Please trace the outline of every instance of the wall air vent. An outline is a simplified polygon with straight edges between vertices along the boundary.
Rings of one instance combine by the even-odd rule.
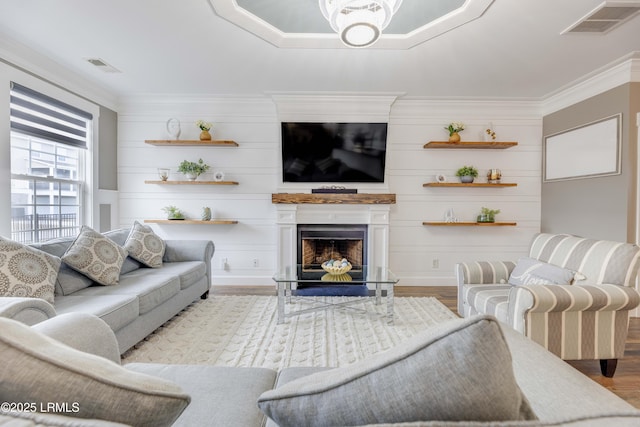
[[[100,58],[85,58],[85,60],[99,69],[104,72],[109,73],[120,73],[122,72],[109,64],[107,62]]]
[[[640,13],[640,1],[605,1],[585,16],[560,33],[562,34],[573,33],[605,33],[620,25]]]

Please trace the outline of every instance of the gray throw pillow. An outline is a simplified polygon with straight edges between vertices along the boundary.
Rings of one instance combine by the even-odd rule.
[[[125,243],[124,248],[128,251],[128,255],[132,258],[149,267],[156,268],[162,266],[164,251],[165,253],[165,242],[148,226],[142,225],[136,220]]]
[[[61,258],[68,266],[88,277],[97,283],[103,285],[114,285],[118,283],[122,265],[127,255],[127,251],[116,243],[103,235],[87,226],[83,226],[79,234],[74,241]]]
[[[571,285],[574,280],[580,280],[584,278],[579,274],[574,271],[551,264],[540,261],[532,258],[525,257],[519,259],[509,278],[509,284],[517,286],[520,285]]]
[[[294,426],[342,426],[434,420],[447,421],[492,421],[537,419],[515,380],[510,352],[497,320],[491,316],[476,316],[466,319],[458,319],[440,324],[384,353],[379,354],[359,364],[320,372],[289,382],[278,388],[263,393],[258,400],[259,408],[281,427]]]
[[[100,419],[138,426],[170,426],[190,402],[190,397],[175,383],[145,374],[134,372],[104,358],[76,350],[42,334],[21,323],[0,317],[0,353],[2,357],[2,368],[0,372],[0,401],[33,404],[38,411],[52,402],[67,406],[60,410],[66,415],[79,418]]]
[[[52,304],[54,303],[54,291],[58,273],[61,263],[60,258],[11,240],[0,237],[0,296],[13,297],[24,297],[41,298]]]

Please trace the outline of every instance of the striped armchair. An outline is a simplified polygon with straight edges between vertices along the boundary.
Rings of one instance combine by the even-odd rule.
[[[568,235],[542,233],[534,236],[528,257],[580,273],[580,281],[576,280],[573,285],[509,285],[509,278],[517,263],[509,261],[481,261],[456,264],[455,268],[458,287],[458,312],[464,317],[479,314],[492,314],[502,321],[565,360],[600,360],[602,375],[613,377],[619,357],[623,357],[629,322],[629,311],[640,305],[640,294],[635,288],[635,281],[639,266],[640,248],[633,244],[601,240],[587,239]]]

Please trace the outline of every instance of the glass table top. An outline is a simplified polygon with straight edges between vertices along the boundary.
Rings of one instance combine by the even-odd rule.
[[[307,268],[303,268],[301,264],[295,266],[286,268],[282,271],[277,272],[273,277],[274,282],[291,282],[299,284],[313,284],[332,283],[351,284],[355,285],[362,284],[396,284],[398,280],[394,273],[388,269],[379,268],[374,272],[369,270],[368,266],[363,266],[359,268],[354,268],[349,272],[341,274],[331,274],[326,272],[321,269]]]

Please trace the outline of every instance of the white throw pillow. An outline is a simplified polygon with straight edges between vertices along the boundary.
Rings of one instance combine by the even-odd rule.
[[[37,412],[53,402],[63,406],[64,415],[81,418],[100,419],[138,426],[171,426],[191,400],[177,384],[167,380],[131,371],[107,359],[71,348],[14,320],[0,318],[0,353],[3,357],[0,372],[0,402],[20,402],[34,405]]]
[[[87,226],[83,226],[80,233],[62,257],[63,261],[72,268],[95,281],[96,283],[104,285],[116,285],[119,281],[120,271],[123,263],[127,255],[127,251],[110,239]]]
[[[61,263],[60,258],[11,240],[0,237],[0,296],[17,297],[28,297],[41,298],[52,304],[54,303],[54,291],[58,273]]]
[[[134,224],[126,241],[124,247],[128,252],[129,256],[134,259],[149,267],[156,268],[162,266],[164,251],[165,253],[165,242],[153,231],[151,227],[140,224],[137,220]]]
[[[519,285],[569,285],[573,284],[574,280],[581,280],[585,277],[572,270],[567,269],[551,264],[540,261],[532,258],[525,257],[519,259],[509,278],[509,284],[518,286]]]

